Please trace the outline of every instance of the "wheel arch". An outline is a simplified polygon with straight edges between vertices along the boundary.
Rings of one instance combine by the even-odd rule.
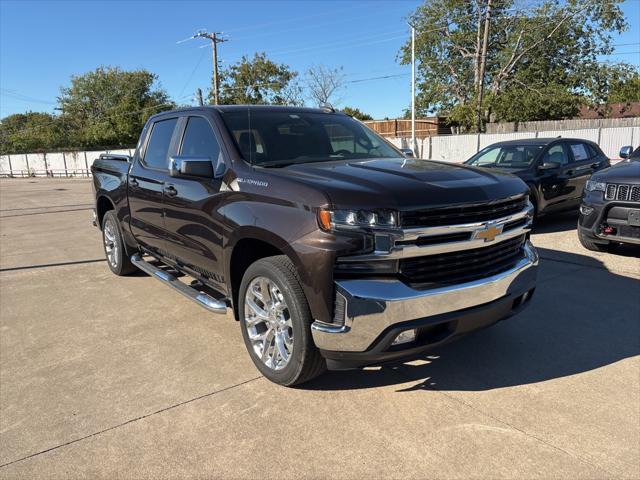
[[[100,195],[97,199],[96,204],[96,211],[98,226],[102,230],[102,223],[104,216],[106,212],[111,210],[115,210],[115,205],[110,198],[104,195]]]
[[[285,255],[293,262],[301,276],[303,272],[300,268],[300,262],[292,248],[285,240],[269,231],[254,227],[246,227],[240,229],[234,237],[233,241],[229,243],[226,250],[230,252],[227,257],[225,268],[228,290],[233,308],[235,319],[239,320],[237,307],[241,280],[248,267],[254,262],[267,257],[279,255]]]

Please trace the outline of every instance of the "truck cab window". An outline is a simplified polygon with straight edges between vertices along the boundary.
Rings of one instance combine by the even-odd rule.
[[[199,117],[189,117],[183,139],[180,155],[204,158],[208,156],[214,163],[215,167],[219,161],[220,153],[221,152],[219,143],[209,123],[205,118]]]
[[[177,123],[177,117],[172,119],[164,120],[154,123],[153,127],[143,160],[144,164],[152,168],[167,169],[168,163],[168,157],[169,149],[173,132]]]

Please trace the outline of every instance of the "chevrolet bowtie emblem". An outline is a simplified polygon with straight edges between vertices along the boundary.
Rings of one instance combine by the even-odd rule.
[[[502,225],[497,226],[495,225],[488,225],[485,229],[477,231],[475,235],[475,239],[484,239],[485,243],[495,240],[496,236],[502,233],[503,227]]]

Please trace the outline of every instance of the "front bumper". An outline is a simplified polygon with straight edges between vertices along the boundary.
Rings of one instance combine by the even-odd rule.
[[[597,243],[619,242],[623,243],[640,244],[640,227],[631,225],[628,220],[629,212],[640,210],[638,203],[625,202],[616,200],[606,201],[602,201],[602,194],[598,197],[592,194],[585,197],[582,202],[581,211],[578,222],[578,228],[583,236]],[[605,234],[603,230],[603,226],[610,226],[615,228],[615,234]],[[582,212],[585,207],[588,209],[592,209],[587,216]]]
[[[440,344],[445,340],[487,325],[510,315],[529,298],[529,293],[535,288],[538,260],[538,254],[528,240],[524,249],[524,255],[515,266],[506,271],[486,278],[465,283],[426,290],[417,290],[396,279],[364,279],[336,281],[336,294],[344,297],[346,301],[345,325],[338,326],[317,321],[312,324],[311,328],[315,343],[327,359],[344,360],[351,364],[365,364],[406,355],[416,350]],[[428,335],[426,341],[418,339],[412,344],[403,345],[401,350],[390,345],[400,331],[416,327],[428,329],[446,323],[448,330],[435,337]],[[490,312],[487,319],[485,314],[481,321],[468,323],[469,319],[478,313],[479,309]]]

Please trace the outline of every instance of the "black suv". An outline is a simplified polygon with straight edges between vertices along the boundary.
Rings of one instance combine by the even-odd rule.
[[[468,165],[479,167],[496,169],[516,175],[526,182],[531,192],[531,199],[538,217],[549,213],[577,209],[587,180],[593,173],[610,166],[610,161],[596,143],[583,139],[561,138],[532,138],[500,142],[487,146],[465,162]]]
[[[603,251],[613,245],[620,243],[640,244],[640,147],[631,153],[632,147],[623,147],[620,152],[620,156],[627,159],[615,165],[592,176],[587,183],[582,201],[578,223],[578,234],[580,242],[585,248],[595,251]]]

